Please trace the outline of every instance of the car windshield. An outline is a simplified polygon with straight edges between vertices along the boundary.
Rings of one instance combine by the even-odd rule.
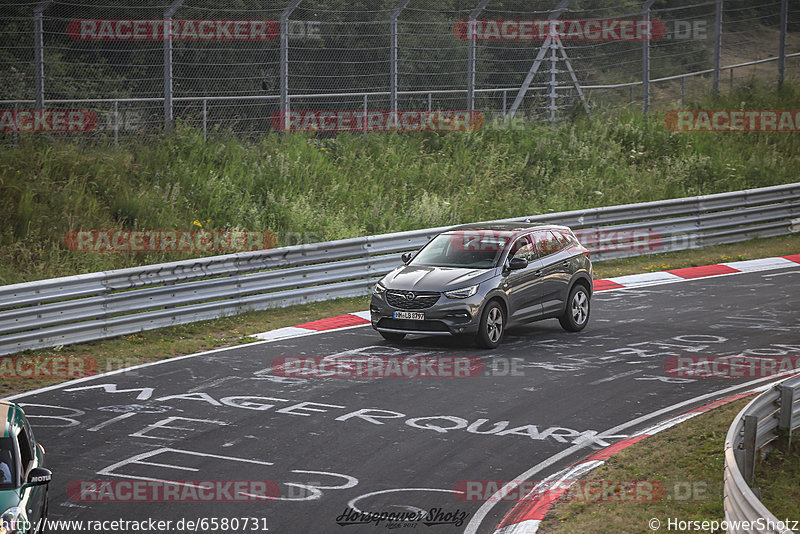
[[[489,269],[495,267],[512,235],[510,232],[504,232],[484,230],[474,230],[470,231],[457,231],[441,234],[436,237],[415,256],[409,265],[420,266],[482,269]]]
[[[13,489],[15,486],[15,479],[14,475],[15,471],[14,452],[14,446],[12,438],[0,438],[0,490]]]

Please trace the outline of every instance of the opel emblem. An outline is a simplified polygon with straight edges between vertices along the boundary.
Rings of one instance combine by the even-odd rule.
[[[405,296],[407,300],[414,300],[415,298],[415,294],[412,292],[408,292]]]

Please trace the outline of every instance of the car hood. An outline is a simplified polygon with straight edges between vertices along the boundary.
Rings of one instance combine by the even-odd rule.
[[[495,268],[489,269],[478,269],[422,266],[401,266],[384,277],[381,282],[384,286],[390,289],[433,291],[440,292],[477,284],[489,279],[495,275]]]
[[[11,507],[20,506],[21,500],[20,489],[10,489],[6,490],[0,490],[0,515],[6,510]]]

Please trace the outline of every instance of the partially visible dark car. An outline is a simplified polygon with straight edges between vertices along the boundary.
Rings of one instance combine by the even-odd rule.
[[[415,254],[403,254],[404,264],[383,277],[373,290],[370,307],[372,326],[388,341],[401,341],[406,334],[445,335],[473,335],[479,347],[494,348],[499,345],[508,326],[556,317],[566,331],[581,331],[588,323],[593,285],[593,270],[588,250],[581,245],[571,230],[565,226],[524,223],[483,223],[460,226],[439,234]]]

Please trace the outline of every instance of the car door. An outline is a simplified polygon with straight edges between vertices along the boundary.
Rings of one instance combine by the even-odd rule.
[[[540,274],[539,265],[535,260],[535,248],[529,233],[518,238],[511,245],[506,261],[514,257],[522,258],[529,261],[528,266],[522,269],[511,271],[505,271],[503,287],[508,297],[509,307],[509,316],[512,321],[528,321],[542,314],[539,282]]]
[[[20,460],[21,482],[24,486],[31,470],[40,466],[35,447],[37,446],[34,439],[32,430],[27,420],[25,420],[17,437],[20,454]],[[21,503],[25,508],[28,519],[33,525],[37,524],[41,516],[47,489],[47,485],[40,485],[36,486],[30,486],[20,491]]]
[[[569,253],[565,248],[566,241],[559,238],[553,231],[547,230],[534,231],[534,244],[540,272],[540,287],[542,314],[553,314],[560,313],[567,298],[567,293],[571,276],[571,266]]]

